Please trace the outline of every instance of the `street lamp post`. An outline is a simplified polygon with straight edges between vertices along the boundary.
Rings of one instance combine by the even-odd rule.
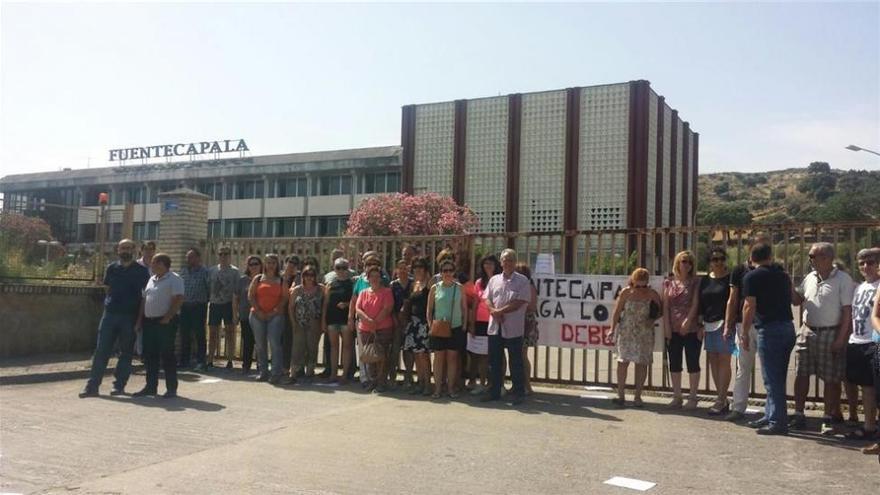
[[[43,239],[37,241],[37,244],[45,247],[45,251],[44,266],[48,266],[49,258],[49,253],[50,247],[60,246],[62,244],[58,241],[52,240],[53,241],[41,240]]]
[[[861,147],[854,145],[850,145],[846,146],[846,149],[853,151],[863,151],[874,154],[880,156],[880,152],[875,151]]]

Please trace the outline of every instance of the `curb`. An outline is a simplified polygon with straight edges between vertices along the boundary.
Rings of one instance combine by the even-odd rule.
[[[0,385],[21,385],[45,383],[72,380],[87,379],[90,375],[91,369],[81,369],[75,370],[51,372],[4,376],[0,376]],[[132,374],[144,369],[143,364],[132,364]],[[111,375],[115,372],[115,367],[108,367],[104,376]]]

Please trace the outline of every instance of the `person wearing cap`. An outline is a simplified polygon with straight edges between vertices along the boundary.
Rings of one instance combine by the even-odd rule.
[[[106,288],[106,295],[104,299],[104,311],[99,324],[97,344],[93,357],[89,380],[79,396],[80,398],[95,397],[99,395],[99,388],[114,346],[118,343],[120,354],[115,371],[115,379],[111,395],[122,395],[131,373],[131,363],[135,337],[134,326],[139,310],[143,290],[150,276],[148,270],[134,261],[135,242],[130,239],[123,239],[117,245],[118,260],[107,267],[104,273],[103,284]]]
[[[177,315],[184,300],[185,289],[183,280],[175,273],[170,271],[171,259],[167,254],[157,253],[151,259],[151,266],[153,274],[144,289],[136,328],[143,333],[143,354],[146,371],[146,384],[143,389],[133,394],[134,397],[157,395],[159,367],[161,363],[165,375],[166,393],[161,397],[172,398],[177,396],[178,383],[174,350]]]
[[[329,283],[325,284],[322,313],[322,329],[325,336],[325,341],[330,341],[330,356],[325,362],[329,363],[329,381],[335,383],[338,379],[338,371],[340,359],[340,338],[342,345],[341,357],[343,366],[342,384],[347,383],[353,356],[353,341],[354,335],[350,330],[348,324],[349,305],[352,299],[353,282],[348,260],[339,256],[334,261],[335,276]]]
[[[230,264],[231,250],[227,247],[223,247],[218,251],[219,263],[210,271],[210,292],[208,316],[209,336],[207,367],[213,367],[213,357],[217,354],[220,345],[219,340],[220,325],[223,325],[226,344],[227,369],[233,369],[232,359],[235,349],[235,328],[237,324],[237,312],[233,309],[238,307],[236,289],[240,275],[237,267]]]
[[[877,290],[880,285],[880,273],[878,273],[878,261],[880,261],[880,249],[862,249],[857,255],[859,269],[865,281],[856,287],[852,302],[852,331],[849,336],[846,354],[846,393],[851,417],[858,409],[859,388],[861,388],[865,418],[863,426],[847,434],[846,438],[853,440],[873,440],[877,438],[876,406],[876,392],[873,373],[876,345],[873,337],[879,333],[872,323],[871,315]]]

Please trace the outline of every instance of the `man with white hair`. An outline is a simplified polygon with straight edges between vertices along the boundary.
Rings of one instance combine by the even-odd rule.
[[[523,355],[523,339],[525,323],[525,313],[532,294],[529,281],[525,276],[516,272],[517,253],[512,249],[505,249],[501,254],[502,273],[495,275],[489,280],[484,295],[490,315],[490,319],[487,332],[489,339],[490,373],[490,393],[480,400],[484,402],[499,400],[504,376],[502,363],[504,350],[507,350],[513,385],[513,405],[521,404],[525,398]]]
[[[819,242],[810,247],[809,256],[813,271],[806,275],[800,285],[792,294],[792,303],[803,307],[803,325],[798,333],[795,349],[797,357],[795,388],[795,412],[790,421],[789,428],[802,430],[806,424],[804,412],[810,376],[816,376],[823,381],[825,407],[822,432],[827,433],[834,430],[834,425],[843,422],[840,406],[841,385],[845,372],[847,340],[851,329],[851,319],[854,282],[848,274],[834,266],[835,251],[831,243]]]

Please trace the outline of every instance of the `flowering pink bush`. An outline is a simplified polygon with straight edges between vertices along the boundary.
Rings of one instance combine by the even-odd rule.
[[[472,210],[466,206],[457,205],[452,198],[434,193],[411,195],[404,193],[395,193],[368,198],[352,211],[348,223],[347,235],[354,236],[436,235],[458,235],[470,233],[478,224],[478,219]]]

